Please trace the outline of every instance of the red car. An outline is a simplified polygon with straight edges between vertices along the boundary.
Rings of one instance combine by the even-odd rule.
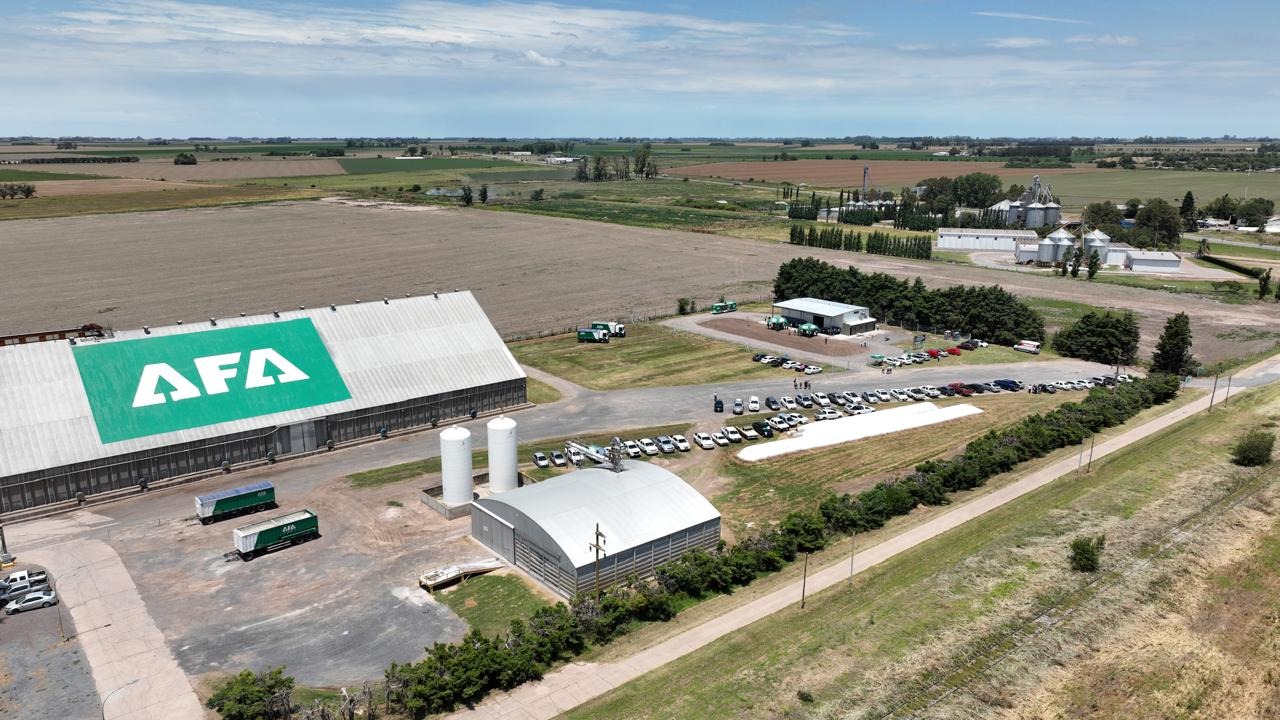
[[[944,352],[936,349],[930,349],[926,351],[930,358],[936,359]]]
[[[956,394],[965,397],[973,396],[974,391],[967,387],[962,383],[956,382],[948,385],[948,387],[955,391]]]
[[[949,355],[958,356],[962,354],[962,350],[958,347],[952,347],[945,350]]]

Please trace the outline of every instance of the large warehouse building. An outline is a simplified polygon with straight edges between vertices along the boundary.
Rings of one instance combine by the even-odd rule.
[[[986,251],[1015,251],[1019,243],[1032,244],[1040,239],[1034,230],[999,229],[939,228],[937,232],[937,245],[939,249]]]
[[[673,473],[647,462],[627,461],[621,473],[602,467],[583,469],[474,501],[471,515],[472,535],[499,555],[538,578],[564,597],[594,590],[597,573],[597,552],[590,546],[599,544],[598,572],[602,588],[634,576],[644,579],[652,577],[656,567],[694,548],[713,550],[720,540],[720,514],[701,494]]]
[[[828,328],[838,329],[840,333],[849,335],[876,330],[876,319],[870,316],[868,308],[860,306],[813,298],[796,298],[774,303],[772,309],[773,314],[784,318],[792,325],[814,324],[824,331]]]
[[[526,377],[470,292],[456,292],[119,332],[98,338],[0,346],[0,512],[8,512],[162,479],[319,449],[326,446],[526,403]]]

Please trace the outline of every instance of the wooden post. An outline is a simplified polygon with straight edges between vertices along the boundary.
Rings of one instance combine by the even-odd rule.
[[[800,608],[804,609],[806,600],[807,580],[807,567],[810,553],[806,552],[805,554],[802,578],[802,598]]]
[[[597,523],[595,529],[595,541],[589,544],[589,549],[595,550],[595,596],[598,601],[600,594],[600,560],[602,555],[607,555],[604,546],[608,538],[599,530],[599,524]]]

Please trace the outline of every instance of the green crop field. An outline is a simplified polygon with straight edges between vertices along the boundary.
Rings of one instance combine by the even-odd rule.
[[[952,668],[964,668],[977,650],[1008,648],[994,643],[1012,623],[1036,616],[1041,606],[1089,589],[1090,580],[1066,569],[1066,545],[1077,533],[1107,532],[1103,571],[1152,554],[1149,542],[1193,513],[1237,492],[1225,449],[1242,428],[1251,427],[1276,411],[1276,391],[1266,391],[1266,396],[1213,415],[1202,414],[1097,462],[1092,473],[1058,480],[861,573],[857,579],[810,596],[804,610],[797,603],[673,661],[565,714],[568,719],[651,718],[881,717],[892,704],[907,701]],[[955,679],[961,687],[980,685],[999,699],[999,708],[1012,708],[1025,688],[996,673]],[[1052,640],[1028,649],[1037,659],[1029,666],[1020,658],[1011,665],[1015,673],[1058,673],[1075,661],[1069,650],[1059,663]],[[1072,619],[1094,644],[1106,641],[1117,617],[1097,608],[1078,607],[1080,617]],[[1172,606],[1166,585],[1135,577],[1132,596],[1158,617]],[[843,542],[811,560],[809,570],[848,558],[850,543]],[[858,539],[858,548],[868,547],[902,530],[899,526]],[[653,643],[657,635],[676,631],[661,627],[635,637],[634,643]],[[948,705],[933,708],[929,716],[950,717]],[[1079,449],[1069,447],[1054,454],[1053,459],[1073,456]],[[1170,717],[1162,713],[1143,713],[1143,717]],[[1015,478],[993,479],[992,486]]]
[[[1252,293],[1254,282],[1251,278],[1243,277],[1236,281],[1186,280],[1141,277],[1137,275],[1122,275],[1099,273],[1092,281],[1161,291],[1178,294],[1194,294],[1212,298],[1228,304],[1248,304],[1256,301],[1256,293]]]
[[[0,220],[24,219],[163,210],[245,204],[315,198],[321,194],[311,189],[278,187],[209,185],[168,190],[54,197],[39,197],[16,200],[0,200]]]
[[[10,166],[0,168],[0,182],[24,182],[70,180],[87,180],[102,179],[105,176],[74,173],[52,172],[45,172],[15,169]],[[43,166],[47,168],[56,166]]]
[[[1135,170],[1129,171],[1067,173],[1046,178],[1065,210],[1080,211],[1086,204],[1108,200],[1120,204],[1131,198],[1162,197],[1177,207],[1188,189],[1192,191],[1199,204],[1203,205],[1213,198],[1227,193],[1235,197],[1264,197],[1280,203],[1280,173],[1237,173],[1186,171]]]
[[[592,220],[616,224],[669,229],[687,229],[707,227],[718,223],[754,219],[750,213],[695,208],[622,202],[610,202],[570,199],[553,199],[538,202],[510,203],[494,207],[501,210],[586,220]]]
[[[1211,255],[1227,258],[1242,258],[1274,261],[1280,261],[1280,247],[1272,246],[1267,247],[1259,246],[1244,246],[1227,244],[1210,240],[1209,243]],[[1196,252],[1199,246],[1199,240],[1185,237],[1180,242],[1180,249],[1185,252]],[[1247,242],[1249,237],[1243,236],[1241,240]]]
[[[1019,299],[1038,312],[1045,318],[1047,330],[1056,329],[1069,325],[1080,319],[1085,313],[1099,311],[1097,307],[1083,303],[1039,297],[1023,297]]]
[[[490,637],[506,634],[512,619],[528,619],[535,611],[550,604],[534,593],[519,577],[512,575],[485,575],[462,581],[459,585],[436,593],[437,597],[467,623],[470,628]]]
[[[510,344],[510,349],[520,362],[594,390],[609,390],[711,383],[769,377],[779,379],[790,376],[790,372],[751,362],[752,351],[746,347],[668,328],[657,324],[629,325],[627,337],[615,339],[609,343],[578,343],[574,335],[562,335]]]

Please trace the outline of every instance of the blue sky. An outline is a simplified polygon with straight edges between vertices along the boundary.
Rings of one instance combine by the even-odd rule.
[[[1234,135],[1280,134],[1280,55],[1273,32],[1280,24],[1280,2],[1114,2],[1031,3],[918,0],[914,2],[589,2],[395,1],[347,3],[149,0],[8,2],[0,41],[12,63],[0,79],[0,135],[293,136],[417,135],[422,136],[814,136],[940,134],[1039,136]]]

